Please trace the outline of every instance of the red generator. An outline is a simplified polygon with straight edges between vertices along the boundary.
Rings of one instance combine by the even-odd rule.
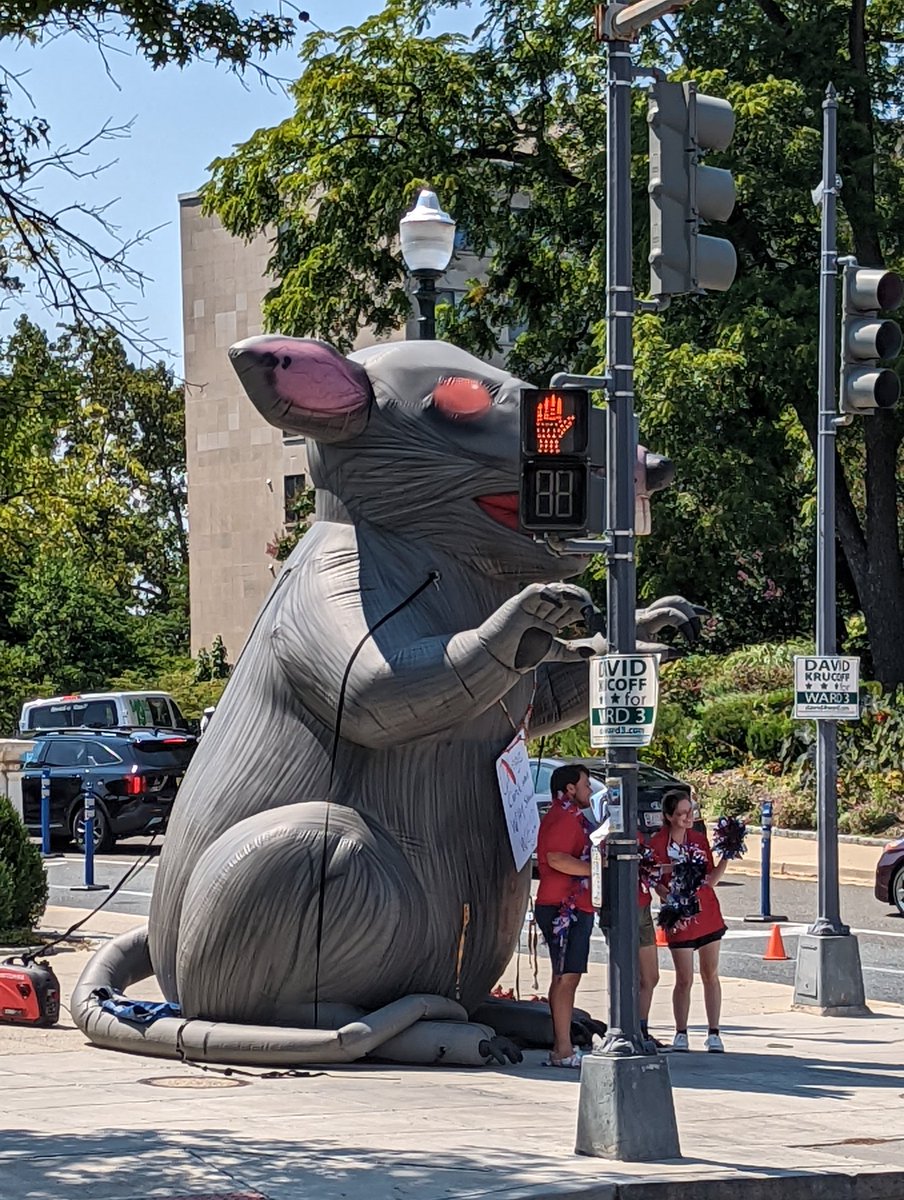
[[[26,956],[6,958],[0,965],[0,1023],[49,1027],[58,1023],[60,1009],[60,990],[58,980],[47,962],[36,962]]]

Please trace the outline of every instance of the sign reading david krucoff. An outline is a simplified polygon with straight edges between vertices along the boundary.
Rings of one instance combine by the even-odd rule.
[[[652,740],[655,724],[658,696],[658,655],[617,655],[613,654],[590,659],[590,743],[593,748],[648,745]]]
[[[794,719],[816,719],[857,720],[860,716],[859,691],[859,675],[860,659],[856,657],[826,656],[794,656]]]

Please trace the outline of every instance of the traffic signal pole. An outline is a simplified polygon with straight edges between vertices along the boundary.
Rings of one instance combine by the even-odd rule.
[[[833,656],[837,650],[836,605],[836,527],[835,512],[836,430],[840,423],[836,406],[836,291],[838,262],[837,247],[837,102],[834,87],[829,83],[823,104],[824,122],[823,167],[821,190],[820,329],[818,378],[816,656]],[[794,1005],[830,1012],[863,1009],[864,991],[858,941],[841,919],[839,882],[837,764],[837,721],[824,718],[817,720],[816,774],[817,781],[818,877],[818,914],[815,922],[799,940],[795,984]]]
[[[816,652],[819,656],[835,654],[837,639],[836,614],[835,508],[836,428],[835,378],[836,374],[837,190],[837,103],[834,88],[830,83],[824,102],[824,153],[822,195],[820,294],[819,400],[817,443],[817,569]],[[832,720],[817,721],[818,893],[818,918],[810,932],[817,934],[848,934],[850,929],[842,924],[840,914],[837,803],[837,724]]]
[[[611,772],[622,780],[623,831],[612,833],[607,844],[611,903],[609,935],[609,1031],[601,1053],[588,1054],[582,1062],[576,1147],[577,1153],[626,1161],[655,1161],[681,1156],[667,1060],[647,1052],[640,1030],[638,1002],[638,945],[637,748],[625,747],[611,750]],[[608,393],[606,464],[607,534],[607,638],[610,652],[623,654],[635,651],[635,612],[636,602],[634,473],[637,451],[633,375],[633,317],[635,306],[633,283],[631,195],[631,101],[634,72],[630,43],[619,36],[615,21],[636,9],[651,7],[647,2],[636,6],[613,6],[607,11],[606,266],[607,389]]]
[[[634,413],[633,358],[632,205],[630,167],[630,120],[633,65],[629,43],[614,40],[608,44],[607,114],[606,315],[606,341],[608,392],[606,494],[610,547],[607,574],[607,640],[610,653],[629,654],[635,651],[636,584],[633,465],[636,461],[637,443]],[[642,1051],[637,1003],[638,951],[637,895],[638,868],[637,827],[637,749],[627,746],[610,750],[611,773],[621,777],[624,831],[609,838],[608,848],[612,903],[609,958],[610,1040],[623,1054]]]

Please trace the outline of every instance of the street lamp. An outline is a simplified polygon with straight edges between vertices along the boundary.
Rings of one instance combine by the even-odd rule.
[[[441,207],[436,195],[431,189],[421,189],[413,208],[401,219],[399,229],[402,255],[406,265],[418,284],[415,294],[420,310],[419,338],[433,340],[435,335],[436,281],[447,269],[453,255],[456,223]]]

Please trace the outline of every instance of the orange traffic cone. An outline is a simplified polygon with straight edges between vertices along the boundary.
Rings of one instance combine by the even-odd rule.
[[[655,939],[655,943],[657,947],[666,947],[669,945],[663,928],[657,925]]]
[[[786,954],[779,924],[774,924],[772,929],[765,953],[764,952],[763,961],[786,961],[790,957]]]

